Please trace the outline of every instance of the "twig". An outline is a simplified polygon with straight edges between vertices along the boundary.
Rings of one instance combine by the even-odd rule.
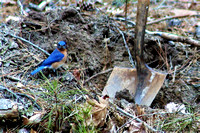
[[[179,66],[175,66],[175,68],[172,80],[173,84],[175,81],[176,74],[177,68]]]
[[[173,114],[178,113],[176,112],[154,112],[156,113],[147,114],[139,115],[138,117],[148,116],[159,115]],[[126,126],[127,124],[133,122],[131,121],[135,120],[135,118],[133,118],[131,119],[124,124],[120,127],[119,127],[117,131],[118,131],[122,128]]]
[[[183,79],[178,79],[185,85],[182,86],[184,86],[188,89],[186,90],[191,90],[191,88],[187,85]]]
[[[0,86],[0,91],[6,90],[6,91],[10,93],[17,99],[19,98],[18,95],[15,95],[17,94],[7,88],[1,85]],[[3,93],[2,92],[2,94],[3,94]],[[21,99],[20,98],[20,100],[21,100]]]
[[[128,4],[128,0],[125,0],[126,3],[125,8],[125,23],[127,27],[127,10],[128,6],[127,8]]]
[[[159,6],[154,9],[159,9],[166,1],[167,0],[163,0],[159,5]]]
[[[135,67],[133,59],[127,44],[123,33],[118,27],[116,27],[118,31],[119,31],[122,36],[125,46],[129,55],[129,60],[133,68],[134,67]]]
[[[92,76],[86,80],[83,84],[87,83],[87,82],[96,77],[102,74],[108,73],[109,72],[113,70],[113,68],[109,68],[111,69],[108,69],[104,71],[98,73]]]
[[[116,107],[117,110],[122,113],[129,117],[130,117],[141,123],[142,123],[149,129],[154,132],[159,132],[163,133],[165,132],[161,131],[155,129],[149,125],[145,122],[138,118],[129,113],[118,107]]]
[[[200,2],[196,1],[165,1],[168,3],[172,4],[173,2],[173,4],[182,3],[180,4],[187,3],[193,3],[200,4]]]
[[[187,14],[185,15],[171,16],[169,17],[158,19],[154,21],[150,22],[147,22],[147,25],[150,25],[158,23],[162,21],[171,20],[171,19],[180,18],[191,17],[200,16],[196,14],[189,15],[191,14]]]
[[[17,93],[15,94],[21,97],[25,97],[29,99],[30,100],[31,100],[33,106],[36,106],[38,110],[45,110],[43,109],[42,109],[40,105],[36,103],[38,102],[35,101],[35,99],[28,95],[23,93]]]
[[[111,19],[124,22],[128,22],[126,23],[132,25],[132,27],[135,27],[136,25],[136,23],[132,21],[127,20],[123,18],[116,17],[112,17]]]
[[[173,41],[187,43],[197,47],[200,47],[200,41],[192,39],[192,38],[180,36],[174,34],[163,32],[154,32],[146,30],[146,33],[152,35],[156,35],[160,36],[165,39],[167,39]]]
[[[158,35],[165,39],[171,40],[174,41],[187,43],[197,47],[200,47],[200,42],[197,40],[195,40],[191,38],[180,36],[164,32],[155,32],[147,30],[145,30],[146,33],[152,35]],[[115,20],[125,21],[124,19],[118,18],[112,18]],[[135,28],[135,22],[129,21],[127,22],[134,26]]]
[[[49,56],[50,54],[46,51],[38,46],[27,40],[21,37],[14,35],[10,33],[8,33],[4,31],[1,31],[0,29],[0,32],[11,36],[15,38],[19,39],[30,44],[36,48],[40,50],[45,53],[45,54]]]
[[[50,1],[49,0],[45,0],[43,1],[38,5],[31,3],[29,3],[29,7],[38,11],[43,11],[45,9],[46,5],[50,3]]]
[[[31,97],[25,94],[21,93],[15,93],[11,90],[1,85],[0,86],[0,91],[6,90],[8,92],[12,94],[12,97],[14,97],[22,103],[23,103],[23,100],[19,97],[23,97],[22,96],[27,98],[31,100],[33,104],[34,105],[39,109],[37,110],[42,110],[42,107],[41,109],[40,105],[37,104],[35,100]]]
[[[133,118],[131,119],[124,124],[120,127],[117,129],[117,133],[118,132],[124,127],[128,124],[132,122],[132,121],[136,119]]]
[[[27,14],[24,10],[23,5],[20,0],[17,0],[17,3],[20,7],[20,11],[21,15],[26,15],[27,17]]]
[[[11,76],[7,75],[3,77],[16,81],[21,81],[21,79]]]
[[[188,14],[184,15],[180,16],[181,15],[177,16],[172,16],[164,18],[159,19],[151,22],[147,22],[147,25],[150,25],[158,23],[162,21],[171,20],[171,19],[180,18],[191,17],[200,16],[200,15],[196,14],[191,14],[193,15]],[[113,17],[112,19],[125,22],[127,21],[128,24],[132,25],[132,27],[135,27],[136,23],[132,21],[125,20],[124,18],[120,18],[116,17],[118,18]]]

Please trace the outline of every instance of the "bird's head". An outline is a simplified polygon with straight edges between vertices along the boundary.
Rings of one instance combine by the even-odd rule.
[[[67,48],[67,43],[65,41],[61,41],[57,44],[57,48],[60,50],[68,49]]]

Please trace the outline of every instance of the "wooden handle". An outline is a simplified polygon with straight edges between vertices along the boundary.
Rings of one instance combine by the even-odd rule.
[[[135,33],[135,57],[137,65],[136,66],[138,74],[140,74],[141,76],[142,73],[146,75],[147,74],[145,74],[148,68],[145,65],[144,59],[143,56],[143,52],[144,38],[146,25],[147,19],[148,10],[150,2],[150,0],[138,0],[137,11],[137,17]]]

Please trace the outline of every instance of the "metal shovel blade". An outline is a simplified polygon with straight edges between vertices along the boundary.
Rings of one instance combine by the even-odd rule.
[[[135,102],[140,105],[145,105],[150,106],[156,96],[158,92],[162,86],[167,74],[167,73],[162,72],[158,71],[156,71],[147,66],[146,66],[148,69],[146,71],[148,74],[144,76],[140,74],[141,75],[137,75],[137,86],[135,90],[136,90],[135,95]]]
[[[119,67],[114,67],[114,68],[110,76],[104,89],[102,93],[103,95],[107,95],[111,98],[115,98],[116,91],[117,92],[119,92],[125,89],[129,90],[129,92],[133,94],[134,95],[135,95],[136,87],[136,83],[137,75],[136,70],[135,68]]]
[[[132,68],[125,68],[115,67],[112,72],[103,91],[104,96],[106,93],[109,97],[114,98],[116,93],[124,89],[128,89],[130,93],[134,95],[133,99],[135,99],[136,104],[150,106],[155,97],[160,89],[165,79],[167,74],[165,73],[156,71],[146,65],[143,58],[144,58],[143,52],[144,40],[145,31],[147,18],[148,11],[150,0],[138,0],[137,13],[137,19],[135,31],[135,41],[134,45],[135,49],[135,53],[136,67],[138,69]]]
[[[166,73],[154,71],[154,70],[150,68],[148,69],[149,71],[148,76],[145,76],[144,82],[141,82],[144,88],[145,89],[141,89],[141,91],[137,91],[137,96],[136,94],[136,90],[138,87],[137,85],[139,84],[137,75],[137,71],[135,68],[119,67],[114,67],[114,68],[110,76],[104,89],[102,93],[103,95],[107,95],[111,98],[115,98],[116,91],[117,92],[119,92],[125,89],[129,90],[129,92],[133,95],[135,95],[135,102],[138,104],[143,105],[150,106],[152,102],[156,96],[161,87],[162,86],[166,76]]]

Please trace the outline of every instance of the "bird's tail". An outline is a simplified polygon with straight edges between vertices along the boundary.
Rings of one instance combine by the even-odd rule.
[[[31,75],[33,75],[37,73],[43,69],[48,67],[46,66],[41,66],[39,67],[35,70],[32,72],[31,71]]]

